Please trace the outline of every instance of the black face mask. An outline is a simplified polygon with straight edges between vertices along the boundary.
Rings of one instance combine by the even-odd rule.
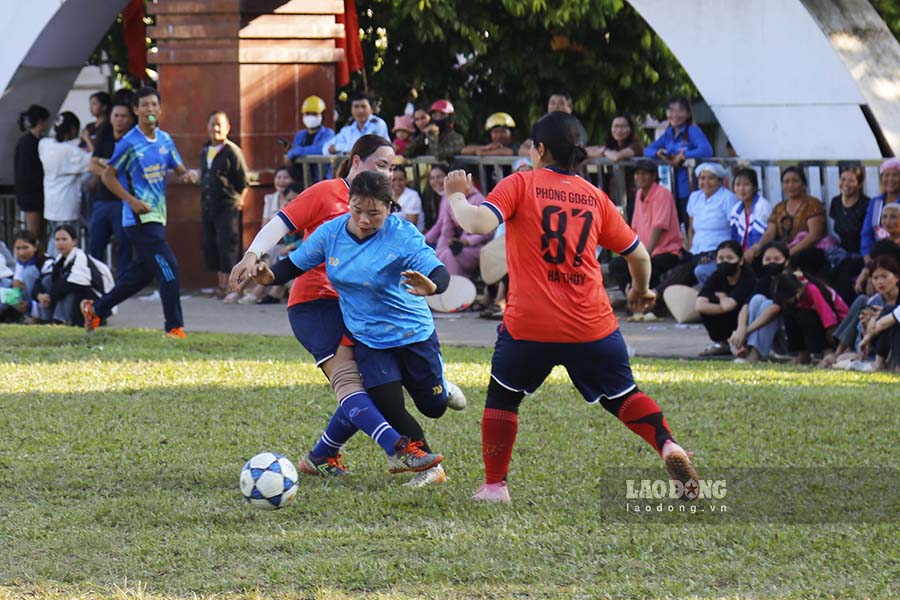
[[[727,277],[735,275],[738,271],[739,267],[739,263],[723,262],[717,264],[717,271],[721,273]]]
[[[430,123],[438,126],[439,130],[443,133],[447,128],[449,122],[449,118],[445,118],[443,119],[431,119]]]
[[[785,265],[782,263],[770,263],[762,266],[762,273],[768,276],[774,277],[782,273]]]

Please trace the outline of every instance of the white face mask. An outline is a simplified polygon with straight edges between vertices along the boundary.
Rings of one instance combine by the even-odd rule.
[[[302,118],[304,125],[309,129],[316,129],[321,125],[322,121],[322,117],[318,115],[304,115]]]

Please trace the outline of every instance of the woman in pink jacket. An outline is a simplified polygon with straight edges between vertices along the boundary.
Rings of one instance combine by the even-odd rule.
[[[426,234],[426,242],[435,247],[436,254],[439,260],[444,263],[451,275],[471,276],[478,266],[481,248],[492,239],[493,234],[479,235],[466,233],[459,225],[453,215],[445,193],[441,199],[438,218],[435,224]],[[484,196],[473,187],[468,190],[467,198],[470,204],[478,206],[484,201]]]

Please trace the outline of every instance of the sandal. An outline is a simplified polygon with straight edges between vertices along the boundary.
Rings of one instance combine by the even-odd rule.
[[[470,312],[481,312],[487,310],[489,307],[485,305],[481,302],[477,300],[471,304],[466,310]]]
[[[504,309],[500,305],[494,304],[482,311],[479,315],[480,318],[495,320],[501,320],[503,315]]]
[[[731,355],[730,347],[726,344],[721,342],[716,342],[711,345],[701,352],[699,354],[700,357],[705,357],[720,356]]]

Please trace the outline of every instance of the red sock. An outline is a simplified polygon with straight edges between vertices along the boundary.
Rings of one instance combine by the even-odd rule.
[[[499,409],[485,408],[483,413],[482,424],[482,446],[483,460],[485,467],[485,482],[489,484],[498,483],[504,480],[508,473],[513,448],[516,439],[518,424],[518,415],[513,412]]]
[[[653,399],[642,392],[638,392],[629,397],[620,408],[617,416],[626,426],[650,444],[660,454],[662,447],[667,439],[672,439],[672,435],[666,420],[659,407]]]

